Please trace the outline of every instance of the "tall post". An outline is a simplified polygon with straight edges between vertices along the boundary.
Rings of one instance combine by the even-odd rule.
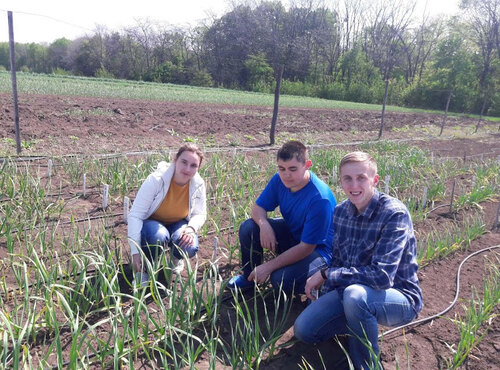
[[[12,11],[8,11],[9,42],[10,62],[11,69],[12,91],[14,110],[15,132],[16,142],[16,146],[17,154],[19,155],[21,151],[20,135],[19,122],[18,105],[17,84],[15,62],[14,32],[13,31],[13,22]]]
[[[270,138],[270,145],[274,145],[275,143],[275,133],[279,107],[280,89],[281,83],[284,69],[284,65],[282,64],[279,68],[278,72],[276,74],[276,85],[274,99],[274,103],[273,114],[271,123]]]

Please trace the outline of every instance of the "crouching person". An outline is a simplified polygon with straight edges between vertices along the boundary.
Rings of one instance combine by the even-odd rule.
[[[303,293],[307,278],[330,263],[331,255],[331,247],[333,239],[332,216],[337,201],[328,186],[309,170],[312,164],[308,157],[306,148],[300,141],[288,141],[277,151],[277,173],[273,176],[252,207],[252,217],[241,224],[239,231],[243,269],[243,273],[232,278],[227,285],[231,289],[254,287],[254,283],[263,283],[269,278],[275,290],[282,290],[288,294],[294,293],[299,294]],[[267,213],[275,210],[279,206],[282,218],[268,218]],[[264,248],[275,253],[275,257],[263,262]]]
[[[128,220],[128,237],[135,274],[134,285],[146,286],[150,280],[142,258],[143,254],[151,263],[163,253],[163,246],[172,247],[174,271],[178,275],[183,269],[184,265],[183,254],[190,258],[198,252],[198,232],[206,220],[206,189],[204,181],[198,173],[203,157],[203,153],[196,145],[189,143],[184,145],[178,150],[173,163],[160,162],[154,172],[150,174],[141,186],[133,203]],[[143,253],[139,252],[140,247]]]
[[[389,326],[397,326],[405,324],[413,320],[422,308],[422,295],[417,276],[416,245],[412,222],[407,208],[398,200],[375,190],[379,179],[375,160],[364,152],[354,152],[346,155],[341,161],[339,168],[341,185],[348,198],[335,208],[333,220],[334,230],[333,256],[331,264],[310,277],[306,284],[305,293],[313,301],[298,317],[294,326],[295,337],[305,342],[314,343],[324,341],[340,334],[348,334],[349,354],[356,369],[373,368],[378,360],[379,349],[378,342],[378,324]],[[322,294],[316,301],[311,291],[321,289]]]

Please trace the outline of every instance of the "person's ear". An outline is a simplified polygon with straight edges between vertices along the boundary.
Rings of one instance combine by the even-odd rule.
[[[379,180],[379,176],[377,173],[374,177],[374,184],[372,185],[376,186],[378,184]]]
[[[305,163],[306,168],[308,169],[312,166],[312,162],[311,160],[307,160]]]

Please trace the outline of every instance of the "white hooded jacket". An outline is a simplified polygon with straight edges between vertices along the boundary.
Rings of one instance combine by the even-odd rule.
[[[141,232],[144,220],[147,220],[159,207],[167,193],[173,176],[175,171],[175,165],[162,161],[158,165],[156,170],[150,174],[141,186],[133,203],[128,219],[128,239],[130,247],[131,255],[139,253],[138,248],[141,242]],[[189,182],[189,204],[187,220],[188,220],[188,226],[192,226],[197,233],[206,220],[206,189],[204,181],[197,172]]]

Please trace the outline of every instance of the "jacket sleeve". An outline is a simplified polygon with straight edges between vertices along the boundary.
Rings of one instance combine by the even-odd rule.
[[[205,222],[207,217],[206,194],[206,189],[205,182],[201,179],[201,183],[194,195],[193,204],[191,216],[189,220],[188,225],[194,228],[198,232],[201,228]]]
[[[154,173],[148,176],[148,177],[141,186],[133,203],[128,219],[128,239],[130,250],[132,255],[139,253],[139,249],[141,240],[141,232],[144,220],[148,218],[148,213],[155,198],[159,192],[161,185],[161,179]]]

